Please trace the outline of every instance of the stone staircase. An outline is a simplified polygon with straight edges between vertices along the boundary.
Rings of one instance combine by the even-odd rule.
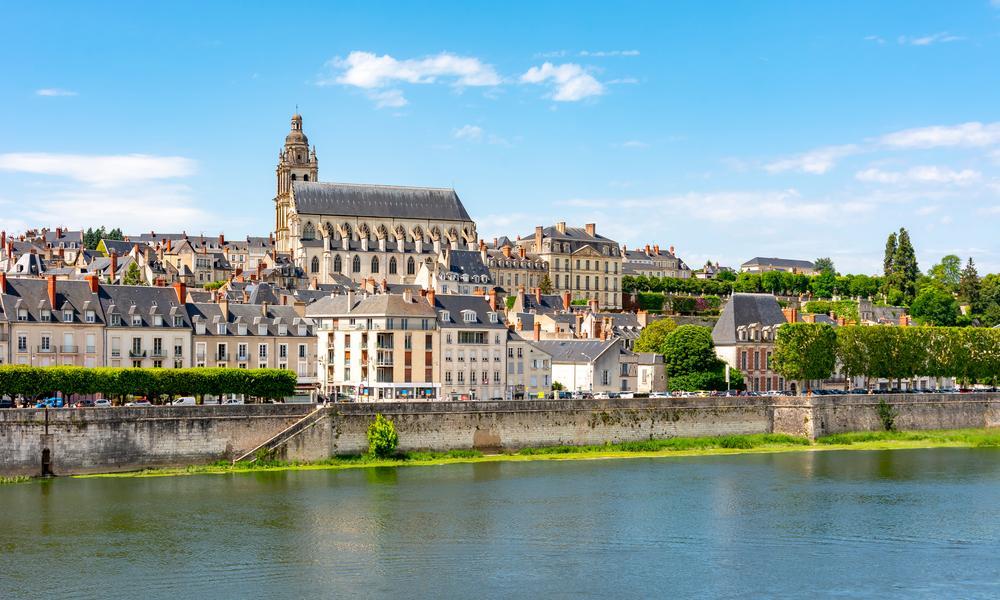
[[[318,424],[327,418],[328,414],[324,407],[318,405],[313,411],[291,425],[257,446],[233,459],[232,464],[242,461],[248,461],[252,463],[256,461],[258,452],[264,450],[269,453],[283,446],[296,436]]]

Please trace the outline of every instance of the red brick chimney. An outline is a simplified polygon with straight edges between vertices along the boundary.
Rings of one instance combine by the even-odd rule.
[[[0,271],[0,293],[6,293],[7,283],[7,277],[5,272]]]
[[[543,228],[542,226],[536,226],[535,231],[535,252],[539,254],[542,250]]]
[[[537,342],[540,341],[541,325],[540,323],[536,321],[533,326],[533,340]]]
[[[491,288],[489,291],[489,303],[491,311],[496,312],[497,310],[497,294],[495,288]]]
[[[653,247],[654,250],[654,254],[658,256],[660,254],[660,250],[658,244],[655,244]]]
[[[646,244],[645,247],[645,253],[647,256],[651,255],[651,248],[649,244]]]
[[[48,293],[48,297],[52,310],[57,310],[58,308],[56,304],[56,279],[55,275],[50,275],[48,278],[48,284],[47,289]]]
[[[910,324],[910,319],[909,315],[903,314],[901,314],[899,318],[899,326],[904,327],[909,326]]]
[[[7,244],[7,235],[5,230],[3,230],[0,234],[0,247],[5,248],[6,248]]]
[[[595,236],[596,234],[596,224],[594,223],[587,223],[589,224],[585,224],[585,229],[587,234],[591,236]]]
[[[582,337],[582,329],[583,317],[582,313],[577,312],[575,316],[576,318],[576,325],[575,330],[577,337]]]
[[[91,293],[98,293],[99,289],[99,281],[97,275],[87,275],[85,278],[89,285]]]
[[[562,297],[563,311],[570,311],[571,301],[571,295],[569,291],[564,291]]]
[[[262,280],[263,271],[266,265],[263,261],[258,261],[257,266],[256,273],[256,277],[258,282]]]
[[[798,313],[797,309],[790,307],[786,307],[781,309],[787,322],[792,323],[796,323],[798,320]]]
[[[435,307],[435,292],[433,288],[427,290],[427,293],[426,297],[428,302],[431,307]]]
[[[113,249],[110,256],[110,280],[113,284],[115,280],[118,268],[118,259],[117,252]]]
[[[166,241],[166,253],[171,253],[172,251],[172,243],[171,239],[168,238]]]
[[[594,318],[592,320],[591,338],[596,339],[600,338],[603,339],[602,334],[602,323],[600,319]]]
[[[502,252],[504,257],[506,258],[510,258],[511,254],[511,247],[509,244],[505,244],[502,248]]]
[[[526,256],[526,250],[523,246],[519,246],[519,257],[523,260]]]
[[[183,282],[175,282],[172,287],[174,288],[178,301],[178,303],[182,305],[186,303],[186,284]]]
[[[535,294],[536,303],[540,305],[542,304],[542,291],[540,287],[536,287],[534,290]]]
[[[57,227],[55,230],[56,236],[57,239],[62,237],[62,229],[61,227]]]
[[[218,242],[220,246],[224,246],[225,242],[225,239],[223,234],[220,234],[218,237]]]
[[[599,301],[596,299],[590,299],[588,303],[590,309],[592,313],[597,313],[599,310]]]

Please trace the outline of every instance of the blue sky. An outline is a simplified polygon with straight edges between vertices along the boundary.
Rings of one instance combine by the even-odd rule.
[[[630,246],[671,244],[694,267],[709,259],[734,266],[756,255],[809,259],[830,255],[842,272],[878,272],[887,232],[908,227],[924,270],[946,253],[975,257],[981,272],[1000,269],[1000,0],[962,2],[578,3],[265,3],[163,3],[153,6],[118,3],[18,3],[0,8],[0,103],[0,225],[9,231],[31,226],[120,226],[128,231],[173,230],[232,236],[266,233],[273,226],[274,164],[296,104],[320,159],[320,180],[456,187],[484,236],[528,234],[536,224],[598,222],[598,231]]]

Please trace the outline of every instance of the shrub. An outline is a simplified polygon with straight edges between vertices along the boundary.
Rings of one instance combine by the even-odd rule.
[[[895,431],[895,419],[898,413],[891,405],[887,403],[884,399],[880,398],[879,402],[876,409],[879,419],[885,431]]]
[[[379,413],[367,429],[367,439],[369,443],[369,452],[374,456],[380,458],[385,458],[391,456],[395,451],[398,445],[398,436],[392,421],[387,419]]]

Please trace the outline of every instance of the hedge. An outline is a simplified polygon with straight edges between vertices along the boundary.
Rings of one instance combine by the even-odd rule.
[[[66,398],[74,394],[101,394],[106,397],[122,397],[130,395],[143,395],[153,399],[161,396],[242,394],[246,396],[275,399],[294,395],[297,378],[293,371],[274,369],[203,368],[168,369],[156,368],[92,368],[68,366],[36,367],[17,365],[0,366],[0,394],[33,398],[60,391]]]

